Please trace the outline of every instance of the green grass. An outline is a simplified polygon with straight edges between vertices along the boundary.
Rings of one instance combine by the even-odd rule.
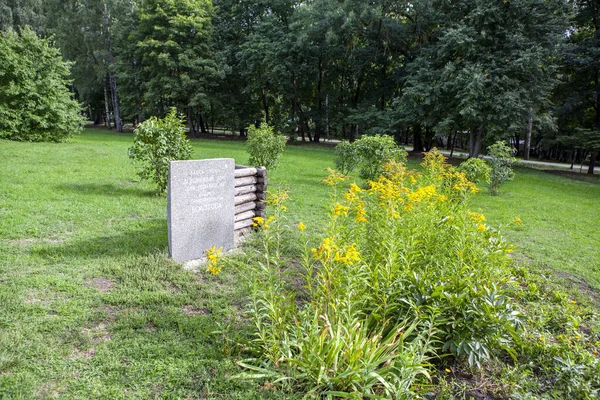
[[[519,247],[517,254],[521,255],[526,261],[561,272],[569,274],[583,281],[600,293],[600,181],[588,182],[575,180],[527,168],[517,168],[515,179],[501,187],[499,196],[489,196],[484,189],[473,201],[473,208],[482,211],[487,217],[492,226],[499,227],[507,238]],[[520,216],[524,224],[519,228],[511,223],[515,216]]]
[[[184,271],[167,257],[166,200],[155,196],[152,186],[137,182],[135,172],[126,156],[132,137],[88,130],[83,135],[63,144],[37,144],[0,141],[0,398],[194,398],[199,397],[256,398],[269,397],[251,384],[229,379],[237,370],[234,359],[227,356],[220,332],[225,322],[239,324],[238,309],[242,301],[232,273],[213,278]],[[244,155],[240,143],[202,142],[202,149],[196,144],[196,155],[207,157]]]
[[[238,373],[230,342],[222,340],[222,331],[227,325],[231,335],[244,337],[244,327],[238,312],[244,301],[234,270],[215,277],[187,272],[167,258],[166,199],[155,196],[153,186],[138,180],[126,153],[132,141],[131,135],[89,129],[71,141],[63,144],[21,143],[0,140],[0,398],[279,398],[279,394],[257,389],[256,384],[230,379]],[[505,227],[502,232],[521,247],[521,254],[536,263],[573,274],[600,290],[598,239],[600,185],[577,181],[519,168],[516,180],[501,188],[501,195],[496,198],[483,193],[474,198],[474,207],[483,210],[494,227],[508,224],[516,214],[524,220],[522,228]],[[289,215],[291,225],[301,221],[315,231],[322,223],[329,197],[324,168],[333,167],[333,152],[327,148],[300,145],[287,147],[279,168],[269,174],[269,187],[290,189]],[[243,165],[248,159],[242,142],[194,140],[194,158],[231,157]]]

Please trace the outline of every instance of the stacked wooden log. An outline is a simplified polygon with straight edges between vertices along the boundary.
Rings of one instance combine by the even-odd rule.
[[[236,165],[234,173],[235,198],[234,196],[235,213],[234,236],[236,243],[251,231],[255,216],[265,218],[265,206],[267,179],[265,167],[254,168]]]

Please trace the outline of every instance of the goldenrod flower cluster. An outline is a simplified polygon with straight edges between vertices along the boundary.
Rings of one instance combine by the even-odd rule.
[[[431,200],[436,194],[436,188],[432,185],[423,187],[419,187],[413,192],[407,194],[407,198],[410,202],[417,203]]]
[[[343,216],[347,216],[350,208],[346,206],[340,205],[342,204],[337,203],[334,208],[333,213],[334,216],[338,216],[342,215]]]
[[[205,251],[207,258],[207,271],[213,275],[218,275],[222,268],[218,263],[221,257],[222,247],[216,249],[216,245],[213,245],[211,248]]]
[[[322,181],[324,182],[331,186],[335,186],[338,183],[346,180],[350,178],[329,168],[327,170],[329,174],[329,176]]]
[[[472,220],[477,223],[481,223],[485,221],[486,219],[484,215],[476,212],[470,212],[469,215]]]
[[[313,248],[312,251],[314,257],[325,263],[331,261],[340,262],[347,265],[351,265],[360,260],[360,255],[354,244],[347,245],[341,248],[336,245],[333,238],[327,237],[323,241],[319,248]]]
[[[269,192],[269,196],[265,202],[268,205],[280,205],[284,202],[289,199],[289,195],[287,191],[279,190],[277,192],[273,193]],[[279,206],[283,208],[283,211],[285,211],[285,206]]]
[[[259,227],[265,230],[269,229],[270,225],[270,223],[277,219],[273,216],[272,216],[265,220],[263,217],[254,217],[253,220],[254,221],[253,226],[255,227]]]

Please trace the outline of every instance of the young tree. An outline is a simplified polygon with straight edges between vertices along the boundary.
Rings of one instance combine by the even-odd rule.
[[[190,158],[192,149],[191,144],[185,135],[185,125],[183,119],[178,116],[176,108],[172,108],[163,119],[152,117],[140,124],[134,132],[134,144],[129,150],[128,156],[139,165],[138,173],[141,178],[153,181],[161,194],[166,191],[168,182],[169,162],[177,160],[186,160]]]
[[[29,141],[61,141],[80,131],[82,124],[80,113],[80,105],[72,98],[68,87],[69,65],[63,61],[59,52],[47,39],[40,39],[30,28],[24,28],[20,34],[11,31],[0,34],[0,87],[4,88],[0,92],[0,137],[14,140]]]

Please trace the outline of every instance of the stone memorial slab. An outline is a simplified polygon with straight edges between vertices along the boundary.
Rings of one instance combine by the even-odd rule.
[[[233,159],[207,159],[209,160],[171,161],[169,167],[169,180],[167,196],[167,211],[169,246],[170,255],[175,260],[180,262],[198,259],[205,257],[205,251],[214,245],[218,248],[223,246],[223,252],[232,249],[234,244],[234,176],[235,164]]]

